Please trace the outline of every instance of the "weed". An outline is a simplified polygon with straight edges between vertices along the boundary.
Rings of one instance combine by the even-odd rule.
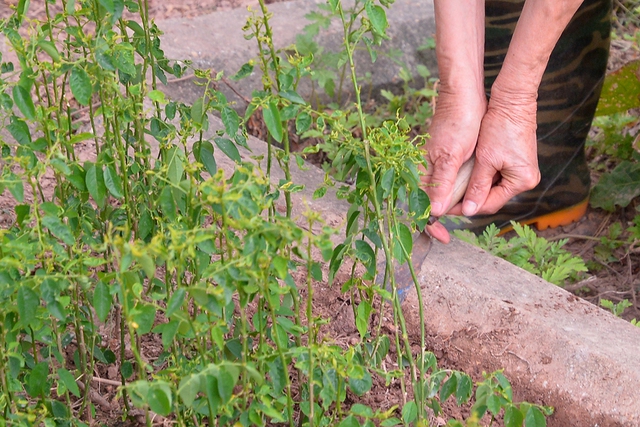
[[[562,286],[568,278],[575,279],[577,273],[587,271],[584,261],[578,257],[572,256],[570,252],[562,248],[567,243],[566,239],[554,242],[550,242],[544,238],[539,236],[528,226],[512,222],[513,228],[517,236],[508,240],[499,236],[500,230],[492,224],[479,237],[467,230],[455,230],[455,235],[462,240],[475,245],[524,269],[552,283]]]

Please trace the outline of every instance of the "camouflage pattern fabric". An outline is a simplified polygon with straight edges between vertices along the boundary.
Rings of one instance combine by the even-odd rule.
[[[510,220],[526,223],[538,223],[538,227],[542,229],[552,226],[564,225],[580,218],[586,209],[590,186],[590,179],[584,153],[584,145],[595,112],[607,66],[610,38],[612,1],[608,0],[585,0],[565,30],[553,52],[539,88],[537,122],[538,157],[542,180],[536,188],[515,197],[495,215],[473,217],[471,224],[447,224],[447,228],[467,228],[480,233],[490,222],[501,228],[508,227]],[[486,0],[485,83],[487,95],[502,65],[515,27],[524,4],[524,0]],[[569,212],[568,217],[538,222],[538,218],[562,210]]]

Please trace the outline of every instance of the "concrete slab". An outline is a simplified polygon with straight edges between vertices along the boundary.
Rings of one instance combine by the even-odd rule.
[[[257,46],[255,40],[246,40],[242,29],[251,13],[243,9],[235,9],[189,19],[181,18],[162,21],[156,23],[163,32],[162,47],[168,57],[173,59],[190,60],[197,68],[213,68],[216,72],[224,71],[226,76],[234,75],[244,63],[257,57]],[[366,51],[357,52],[356,59],[359,75],[371,74],[373,92],[377,93],[382,88],[391,88],[401,83],[398,75],[401,62],[417,77],[416,65],[423,64],[434,74],[437,69],[434,51],[417,49],[436,33],[432,0],[396,0],[388,12],[390,40],[384,41],[381,50],[398,52],[399,56],[393,60],[381,54],[373,65]],[[271,22],[276,48],[288,47],[295,42],[296,37],[310,21],[304,16],[310,12],[318,10],[318,5],[326,3],[321,0],[297,0],[272,4],[267,7],[273,15]],[[195,85],[193,80],[181,80],[170,84],[165,90],[172,98],[191,103],[202,94],[202,87]],[[340,51],[343,33],[336,21],[330,28],[320,33],[318,43],[328,51]],[[255,72],[237,87],[246,97],[250,97],[252,91],[262,88],[259,72]],[[230,100],[237,101],[242,108],[244,104],[238,96],[221,85],[221,89]],[[310,95],[310,85],[304,84],[299,91],[302,96]]]

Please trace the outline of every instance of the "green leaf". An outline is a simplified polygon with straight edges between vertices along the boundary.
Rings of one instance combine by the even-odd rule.
[[[238,132],[239,126],[239,117],[236,111],[231,108],[227,106],[224,106],[221,112],[221,119],[225,127],[226,134],[232,137]]]
[[[633,199],[640,195],[640,163],[627,161],[623,161],[612,171],[602,176],[599,181],[592,190],[590,202],[593,207],[600,208],[612,212],[616,209],[616,205],[622,207],[628,206]]]
[[[20,85],[13,86],[13,98],[14,102],[20,111],[27,119],[32,121],[36,119],[36,113],[34,104],[28,91]]]
[[[137,74],[134,57],[134,47],[128,43],[124,42],[116,45],[114,49],[113,62],[117,69],[123,73],[128,75],[132,77]]]
[[[32,369],[28,377],[28,392],[31,397],[46,397],[49,393],[49,381],[48,383],[49,366],[48,362],[40,362]]]
[[[180,385],[178,388],[178,394],[184,403],[187,407],[191,407],[196,397],[200,391],[201,386],[200,377],[199,375],[188,375],[180,380]]]
[[[640,60],[636,60],[623,67],[619,70],[606,76],[597,108],[596,112],[596,116],[604,116],[627,111],[640,106]]]
[[[60,56],[58,51],[56,47],[52,42],[44,40],[40,40],[39,42],[38,40],[38,46],[51,57],[54,62],[60,62]]]
[[[293,103],[302,105],[306,105],[306,101],[296,92],[293,90],[287,90],[283,91],[280,91],[279,94],[281,97]]]
[[[409,209],[413,214],[413,219],[419,231],[423,231],[428,221],[430,210],[430,201],[429,197],[425,191],[419,188],[416,188],[409,193]]]
[[[99,208],[103,208],[107,197],[107,189],[105,184],[101,165],[88,162],[86,167],[85,182],[88,191],[95,201]]]
[[[162,416],[168,416],[172,411],[172,394],[170,386],[165,382],[156,382],[152,384],[147,397],[149,408],[154,412]]]
[[[208,141],[203,141],[196,146],[198,148],[194,152],[197,157],[197,161],[203,164],[208,173],[213,176],[217,171],[217,164],[214,156],[214,152],[213,145]]]
[[[177,185],[182,181],[184,171],[183,154],[180,148],[173,146],[167,150],[166,155],[166,162],[168,166],[167,177],[172,184]]]
[[[469,375],[464,374],[460,374],[456,390],[456,396],[457,404],[461,405],[469,400],[472,394],[473,387],[473,383]]]
[[[525,416],[525,427],[546,427],[546,419],[542,412],[535,406],[531,406],[528,410]]]
[[[36,318],[37,309],[40,304],[39,296],[30,288],[24,285],[19,288],[17,298],[17,305],[20,322],[22,325],[27,326],[31,325]]]
[[[241,79],[250,75],[253,71],[254,67],[252,63],[245,63],[236,74],[231,77],[232,80],[237,81]]]
[[[376,261],[375,254],[372,248],[366,241],[362,240],[356,240],[355,243],[356,256],[359,261],[366,267],[368,275],[372,278],[375,277],[376,271]]]
[[[505,427],[522,427],[523,421],[524,421],[523,416],[519,409],[515,405],[510,404],[505,410],[504,421]]]
[[[80,391],[74,377],[67,369],[63,368],[59,368],[57,372],[61,383],[76,397],[80,397]]]
[[[21,119],[16,116],[11,116],[10,122],[7,126],[7,128],[15,140],[21,145],[29,145],[32,141],[28,125]]]
[[[203,97],[196,99],[193,104],[190,111],[192,120],[198,125],[202,125],[204,120],[205,111],[204,106],[204,101]]]
[[[363,373],[362,378],[358,378],[353,376],[349,378],[348,383],[350,388],[352,392],[358,396],[362,396],[370,390],[372,386],[372,377],[368,371],[364,370]]]
[[[102,281],[98,281],[98,282],[94,290],[93,301],[93,306],[96,312],[97,317],[101,322],[105,322],[107,318],[111,308],[112,302],[112,297],[109,292],[108,286]]]
[[[165,317],[169,317],[175,312],[180,309],[184,301],[186,294],[186,290],[183,288],[178,288],[171,296],[167,304],[167,308],[165,312]]]
[[[504,399],[501,399],[498,395],[492,394],[487,398],[486,403],[486,405],[489,411],[495,416],[497,416],[502,408],[502,407],[504,403]]]
[[[372,310],[371,304],[366,300],[361,302],[358,306],[356,310],[356,318],[355,320],[358,331],[361,337],[364,338],[367,332],[368,328],[370,315]]]
[[[445,381],[440,390],[440,399],[443,403],[456,391],[457,385],[457,376],[454,372],[447,381]]]
[[[397,229],[396,237],[396,242],[394,246],[394,256],[397,260],[401,262],[405,262],[405,256],[402,250],[403,246],[406,252],[406,253],[410,255],[412,251],[413,247],[413,237],[410,229],[403,223],[399,223]],[[398,244],[401,243],[402,247]]]
[[[387,19],[385,10],[380,6],[374,5],[372,1],[367,1],[365,5],[365,9],[374,31],[377,35],[382,36],[386,36],[386,30],[389,25]]]
[[[392,167],[385,172],[380,180],[380,184],[383,190],[382,197],[384,199],[388,198],[391,193],[393,189],[393,185],[395,180],[395,168]]]
[[[361,427],[359,422],[358,421],[353,415],[349,415],[341,421],[338,425],[338,427]]]
[[[295,124],[296,128],[296,132],[299,134],[303,133],[309,129],[312,123],[312,117],[307,113],[303,111],[296,118]]]
[[[135,329],[138,334],[143,335],[151,331],[153,324],[155,320],[156,313],[156,309],[153,305],[144,303],[138,303],[135,309],[135,313],[133,314],[132,319],[139,326]]]
[[[270,101],[268,105],[263,109],[263,118],[270,134],[277,142],[282,142],[283,138],[283,129],[279,109],[274,101]]]
[[[120,199],[124,197],[122,187],[122,183],[120,177],[117,173],[116,168],[112,165],[107,165],[103,172],[103,176],[105,185],[108,190],[115,198]]]
[[[235,386],[237,381],[237,376],[232,375],[229,371],[223,368],[219,372],[217,376],[218,384],[218,393],[221,399],[222,403],[227,403],[231,399],[233,392]]]
[[[411,400],[406,403],[403,407],[401,412],[402,414],[402,418],[405,424],[409,424],[413,422],[417,419],[418,409],[415,401]]]
[[[131,362],[127,360],[123,362],[120,370],[123,377],[123,378],[128,379],[132,377],[133,373],[133,366]]]
[[[148,93],[148,97],[154,102],[161,103],[159,104],[164,104],[166,101],[165,97],[165,93],[159,90],[152,90]]]
[[[76,65],[71,71],[69,79],[69,83],[72,93],[80,105],[88,106],[91,101],[93,90],[89,76],[84,69]]]
[[[47,215],[42,218],[42,224],[49,229],[50,232],[56,237],[63,241],[66,245],[72,246],[76,241],[70,228],[60,220],[57,216],[53,216]]]
[[[230,139],[219,137],[217,137],[213,140],[220,150],[232,160],[238,163],[240,163],[242,160],[238,150],[234,143]]]
[[[401,424],[403,422],[399,419],[394,417],[384,420],[380,425],[382,427],[394,427]]]

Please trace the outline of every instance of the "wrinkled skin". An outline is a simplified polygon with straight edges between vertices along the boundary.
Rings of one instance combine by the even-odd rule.
[[[470,216],[495,213],[515,195],[534,188],[540,180],[537,158],[536,130],[537,90],[553,47],[582,0],[527,0],[521,15],[502,68],[491,90],[491,96],[488,104],[484,93],[482,69],[484,42],[484,2],[463,0],[435,0],[437,49],[441,86],[430,130],[431,138],[425,146],[425,154],[429,168],[424,178],[425,188],[431,199],[432,215],[439,216],[446,214]],[[459,167],[473,155],[475,150],[476,161],[463,202],[452,205],[451,194]],[[433,237],[445,243],[449,242],[449,234],[442,224],[436,223],[426,229]]]

